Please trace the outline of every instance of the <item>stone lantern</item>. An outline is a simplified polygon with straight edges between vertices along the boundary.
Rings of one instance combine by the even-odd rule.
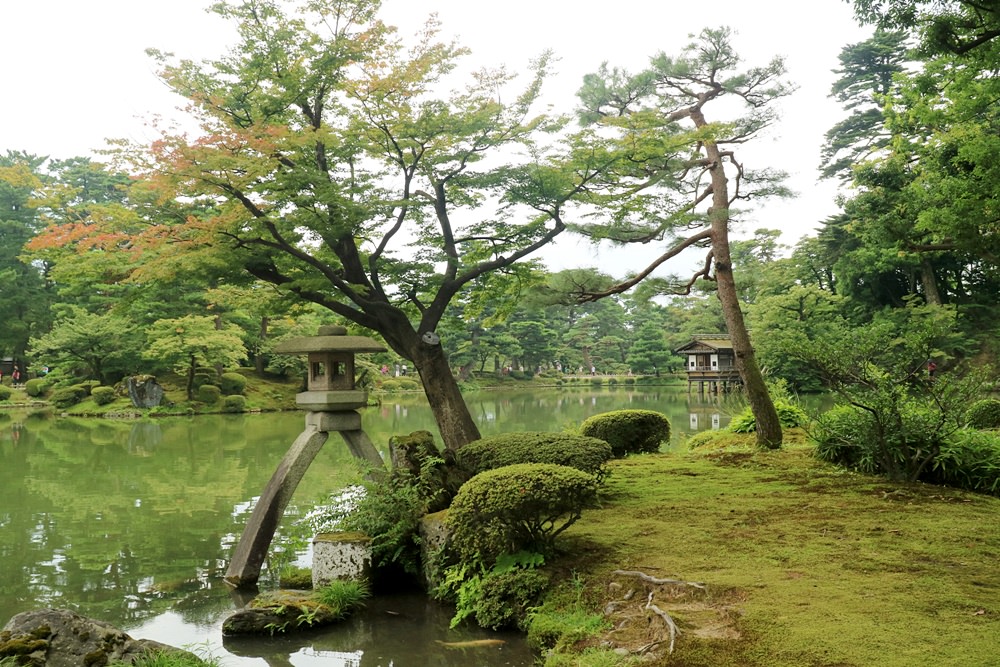
[[[355,386],[355,354],[386,351],[383,345],[372,339],[360,336],[349,336],[343,326],[322,326],[316,336],[289,339],[276,346],[275,352],[285,354],[306,354],[308,363],[307,390],[296,395],[296,405],[306,412],[305,428],[282,459],[256,504],[233,554],[225,579],[236,587],[256,585],[265,556],[284,510],[303,475],[332,432],[339,432],[352,454],[366,463],[371,477],[384,470],[384,461],[362,428],[361,416],[356,409],[367,405],[367,393]]]
[[[308,366],[307,390],[296,395],[296,405],[303,410],[317,412],[334,412],[359,408],[367,404],[367,393],[355,387],[355,353],[383,352],[386,348],[373,339],[361,336],[348,336],[346,328],[341,326],[321,326],[317,336],[295,338],[284,341],[275,347],[275,352],[282,354],[306,354]]]

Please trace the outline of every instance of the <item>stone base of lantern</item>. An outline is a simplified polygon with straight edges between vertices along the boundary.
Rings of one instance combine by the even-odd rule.
[[[371,574],[372,556],[369,537],[361,533],[353,532],[338,532],[336,533],[322,533],[315,536],[313,542],[312,565],[312,581],[314,589],[324,586],[335,580],[367,580]]]
[[[363,390],[319,391],[311,390],[296,394],[296,404],[298,408],[308,411],[321,412],[333,412],[349,410],[353,410],[367,405],[367,392]]]

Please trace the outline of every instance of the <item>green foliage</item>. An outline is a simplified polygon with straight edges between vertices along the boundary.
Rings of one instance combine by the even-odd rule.
[[[380,389],[387,392],[400,391],[416,391],[421,389],[421,385],[418,380],[408,377],[395,377],[383,379],[380,384]]]
[[[149,650],[136,655],[127,661],[113,662],[109,663],[108,667],[219,667],[221,661],[211,656],[203,657],[195,656],[187,651],[175,650]]]
[[[335,618],[340,619],[345,618],[348,614],[364,605],[364,601],[370,597],[370,590],[367,582],[352,580],[335,580],[313,592],[319,602],[330,608]]]
[[[221,391],[219,387],[211,384],[205,384],[198,387],[197,390],[196,400],[207,405],[214,405],[220,402],[221,396]]]
[[[594,415],[583,422],[580,429],[583,435],[598,438],[609,443],[615,457],[623,457],[633,453],[656,452],[664,442],[670,442],[670,423],[666,416],[658,412],[646,410],[625,409]]]
[[[246,411],[247,405],[247,400],[244,396],[236,394],[238,395],[229,395],[224,397],[222,403],[222,411],[228,413],[241,413]]]
[[[0,401],[5,401],[9,400],[9,399],[12,394],[12,390],[8,387],[0,385]]]
[[[233,372],[226,372],[221,374],[219,381],[219,385],[222,392],[225,396],[240,395],[246,390],[247,380],[242,374]]]
[[[987,398],[976,401],[970,405],[965,415],[965,420],[969,427],[979,429],[993,429],[1000,428],[1000,400],[993,398]]]
[[[481,560],[489,564],[500,556],[525,550],[546,554],[552,552],[556,537],[579,519],[584,508],[593,504],[596,499],[598,484],[596,477],[573,468],[552,464],[529,463],[511,465],[479,473],[463,485],[453,500],[447,519],[452,529],[452,548],[461,561]]]
[[[816,442],[816,454],[819,459],[871,474],[877,473],[879,468],[876,462],[874,449],[877,441],[874,418],[871,413],[854,406],[839,404],[821,415],[809,436]]]
[[[53,391],[49,401],[58,409],[65,409],[77,404],[84,400],[87,396],[87,387],[78,384],[66,387],[61,387]]]
[[[525,629],[528,613],[537,604],[549,585],[549,576],[535,568],[544,564],[544,558],[540,553],[520,552],[512,555],[501,555],[494,566],[485,572],[481,570],[481,562],[454,565],[446,570],[444,581],[435,591],[435,597],[453,600],[456,607],[456,612],[450,624],[453,628],[469,617],[474,617],[480,627],[497,630],[504,629]]]
[[[219,380],[218,375],[212,370],[200,369],[193,375],[192,384],[195,391],[199,390],[202,386],[209,385],[219,386]]]
[[[101,386],[92,388],[91,392],[91,396],[97,405],[105,405],[115,401],[115,391],[113,387]]]
[[[425,510],[425,503],[418,490],[406,480],[398,477],[391,477],[383,482],[366,482],[364,495],[350,513],[343,518],[342,529],[362,532],[371,537],[372,557],[373,566],[377,568],[397,564],[407,572],[414,574],[419,571],[418,527]]]
[[[817,429],[821,454],[859,469],[884,475],[896,480],[917,481],[936,457],[949,434],[964,424],[963,418],[972,397],[982,395],[987,372],[982,369],[966,373],[957,369],[928,378],[926,370],[927,359],[944,359],[965,341],[955,329],[951,309],[940,307],[911,306],[901,311],[882,313],[866,326],[854,327],[833,323],[809,345],[794,349],[793,353],[818,370],[838,395],[841,404],[853,406],[853,410],[836,413]]]
[[[596,476],[601,481],[606,473],[605,465],[612,457],[612,447],[605,441],[598,438],[567,433],[547,432],[512,432],[484,438],[471,442],[456,453],[456,462],[470,477],[484,471],[518,463],[545,463],[569,466]]]
[[[806,426],[809,422],[809,418],[805,411],[799,406],[784,400],[775,400],[774,405],[782,427],[792,428]],[[728,429],[735,433],[752,433],[756,431],[756,420],[750,408],[748,407],[731,420]]]
[[[950,436],[935,459],[931,469],[926,477],[927,481],[1000,496],[1000,433],[993,431],[984,431],[973,428],[959,429]]]
[[[239,328],[233,325],[218,326],[215,317],[190,315],[185,317],[158,320],[147,329],[148,346],[144,353],[145,358],[184,375],[188,378],[187,393],[189,399],[194,399],[195,379],[199,367],[210,367],[217,364],[227,367],[237,366],[245,359],[246,355]]]
[[[62,313],[51,331],[32,340],[32,358],[76,375],[91,378],[110,384],[121,378],[136,364],[143,339],[137,327],[130,319],[107,312],[97,314],[88,312],[78,305],[63,305],[60,309]]]
[[[45,379],[41,378],[32,378],[27,381],[24,388],[27,395],[34,398],[42,396],[47,390],[47,383]]]

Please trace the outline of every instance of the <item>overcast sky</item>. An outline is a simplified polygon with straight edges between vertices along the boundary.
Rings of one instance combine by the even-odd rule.
[[[747,234],[759,227],[782,229],[782,241],[791,245],[834,211],[834,184],[817,182],[817,166],[824,133],[845,114],[828,96],[841,47],[864,39],[870,32],[856,25],[846,0],[716,0],[710,3],[678,2],[591,2],[576,0],[503,0],[495,3],[469,0],[383,0],[383,19],[408,35],[416,31],[431,12],[437,12],[445,31],[473,50],[472,59],[482,65],[504,64],[517,71],[544,49],[552,49],[559,58],[546,98],[568,112],[583,75],[596,69],[604,61],[638,71],[659,50],[674,55],[687,41],[687,35],[708,27],[730,26],[737,31],[735,47],[749,65],[764,64],[776,55],[783,56],[797,92],[780,103],[782,121],[740,157],[749,168],[771,167],[787,170],[798,199],[778,201],[750,215],[742,227]],[[103,147],[107,138],[124,137],[139,141],[153,137],[143,123],[154,114],[176,117],[179,103],[156,78],[154,65],[143,50],[152,47],[194,60],[221,55],[230,42],[231,28],[206,10],[213,0],[3,0],[4,37],[0,41],[0,79],[4,93],[0,113],[0,152],[15,150],[61,158],[85,155]],[[561,253],[545,260],[552,269],[564,268],[561,262],[601,266],[621,253],[597,252],[584,244],[563,241]],[[637,250],[629,250],[630,264],[637,266]]]

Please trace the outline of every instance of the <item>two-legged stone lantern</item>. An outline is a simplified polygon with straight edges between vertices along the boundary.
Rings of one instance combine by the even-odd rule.
[[[318,336],[291,339],[276,345],[275,352],[286,354],[306,354],[308,358],[307,390],[296,395],[296,406],[306,411],[305,428],[286,453],[256,504],[234,552],[225,577],[226,581],[237,587],[256,585],[266,554],[288,502],[305,472],[328,438],[330,430],[339,432],[353,455],[367,463],[373,472],[384,469],[384,462],[361,426],[361,416],[356,409],[367,405],[367,393],[355,386],[355,352],[385,352],[384,347],[374,340],[359,336],[346,336],[346,328],[338,326],[322,326]]]

